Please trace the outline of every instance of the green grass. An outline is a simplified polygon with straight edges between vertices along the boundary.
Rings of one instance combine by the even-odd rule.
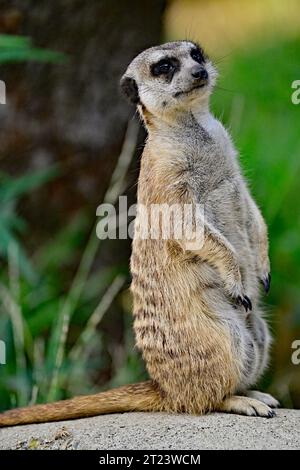
[[[11,63],[27,61],[45,62],[48,63],[66,62],[67,59],[65,55],[59,52],[53,51],[51,50],[34,47],[32,43],[31,38],[23,36],[17,36],[4,34],[0,34],[0,63]]]

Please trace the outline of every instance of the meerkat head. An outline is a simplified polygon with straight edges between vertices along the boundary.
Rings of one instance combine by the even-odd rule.
[[[200,46],[193,42],[185,41],[165,43],[160,46],[150,48],[142,52],[131,62],[121,80],[121,88],[129,100],[138,107],[142,115],[146,111],[156,117],[162,117],[176,112],[200,108],[205,105],[216,81],[217,74],[216,70]]]

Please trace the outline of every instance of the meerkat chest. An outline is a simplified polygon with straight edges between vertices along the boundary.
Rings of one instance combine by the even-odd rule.
[[[142,175],[145,180],[143,186],[147,188],[147,194],[151,193],[152,185],[155,193],[159,185],[162,200],[170,194],[176,196],[176,188],[180,194],[186,185],[195,196],[197,202],[203,202],[214,199],[216,202],[220,200],[238,200],[239,184],[242,180],[231,139],[221,123],[208,113],[200,116],[190,116],[182,124],[172,128],[161,129],[158,135],[150,138],[144,152],[145,156]]]
[[[195,126],[195,138],[191,140],[190,150],[187,155],[188,162],[190,167],[190,183],[199,196],[207,198],[213,192],[217,191],[224,186],[233,185],[235,193],[241,179],[240,175],[239,166],[236,159],[236,152],[231,141],[230,137],[222,124],[211,115],[209,114],[203,116],[195,117],[196,121]],[[230,197],[231,191],[226,194],[222,191],[222,197],[226,196]]]
[[[203,115],[195,115],[196,121],[200,128],[204,130],[208,135],[213,142],[218,148],[221,154],[226,157],[227,164],[232,164],[234,167],[236,152],[231,139],[228,133],[220,121],[215,118],[212,114],[208,113]]]
[[[229,135],[221,123],[211,115],[207,115],[196,117],[197,123],[199,127],[199,134],[198,141],[193,149],[191,157],[191,174],[189,181],[198,202],[204,204],[212,222],[221,229],[223,226],[228,226],[232,223],[242,223],[244,217],[243,184],[244,184],[236,155],[236,151]]]

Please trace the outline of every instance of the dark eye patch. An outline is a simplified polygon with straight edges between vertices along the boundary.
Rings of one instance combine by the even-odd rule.
[[[201,48],[197,47],[196,47],[192,49],[190,54],[193,60],[201,64],[205,62],[205,58],[204,53]]]
[[[178,59],[170,57],[165,57],[156,63],[152,64],[151,67],[151,74],[156,77],[162,76],[166,77],[168,81],[171,81],[173,77],[175,72],[176,72],[180,69],[180,65]]]

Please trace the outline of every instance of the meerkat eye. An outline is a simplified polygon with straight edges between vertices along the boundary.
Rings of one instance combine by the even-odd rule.
[[[168,75],[174,73],[176,68],[176,65],[173,60],[169,59],[163,59],[156,63],[151,66],[151,71],[152,75],[156,76],[163,75]]]
[[[171,70],[172,66],[171,64],[167,62],[162,62],[164,63],[159,64],[158,69],[159,73],[167,73]]]
[[[205,61],[203,53],[199,48],[193,48],[191,52],[191,56],[193,60],[201,64],[202,63]]]

